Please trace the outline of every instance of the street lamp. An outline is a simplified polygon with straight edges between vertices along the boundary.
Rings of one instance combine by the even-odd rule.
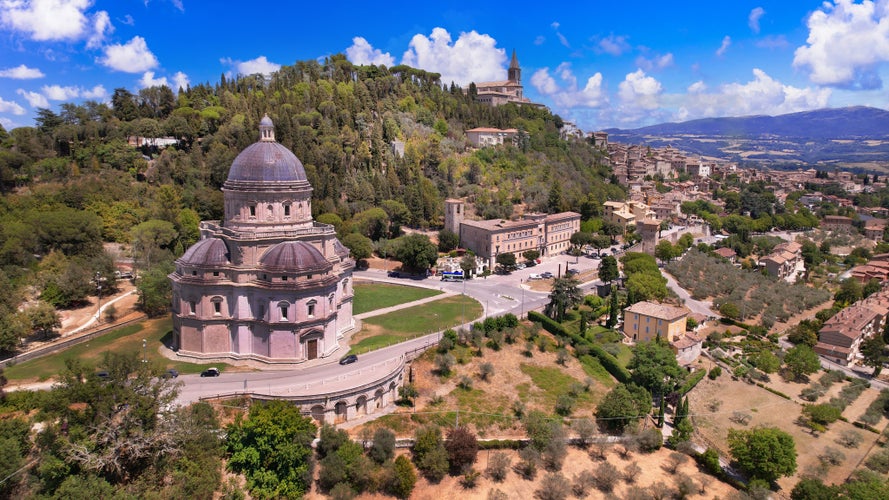
[[[142,339],[143,354],[143,358],[142,362],[147,364],[147,341],[146,339]]]

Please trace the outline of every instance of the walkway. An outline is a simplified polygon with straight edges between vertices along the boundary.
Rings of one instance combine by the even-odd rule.
[[[673,276],[664,270],[661,270],[661,274],[666,278],[668,287],[676,293],[682,301],[684,305],[694,313],[701,314],[708,317],[719,317],[720,315],[712,310],[709,303],[692,298],[690,293],[679,285]]]

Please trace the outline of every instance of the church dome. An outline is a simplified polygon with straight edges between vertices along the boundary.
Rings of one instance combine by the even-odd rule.
[[[180,259],[180,262],[185,265],[192,266],[213,267],[229,265],[229,251],[224,241],[218,238],[208,238],[199,241],[190,247]]]
[[[287,241],[275,245],[268,249],[260,259],[259,264],[262,269],[272,272],[296,272],[300,273],[307,272],[327,272],[334,268],[332,264],[324,258],[320,251],[310,244],[300,241]]]
[[[231,166],[227,180],[235,182],[303,182],[307,181],[305,170],[299,159],[286,147],[275,141],[273,122],[266,114],[260,122],[260,140],[244,149],[235,159]]]

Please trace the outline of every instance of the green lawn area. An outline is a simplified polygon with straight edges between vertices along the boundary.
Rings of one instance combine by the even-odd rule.
[[[377,283],[370,284],[358,283],[354,285],[354,293],[353,314],[359,314],[414,301],[441,294],[441,291],[424,288],[400,285]]]
[[[350,353],[363,353],[415,337],[431,333],[474,320],[482,314],[482,304],[467,296],[457,295],[424,304],[365,319],[362,331],[358,332],[353,339],[358,341],[351,346]]]
[[[181,373],[198,373],[208,366],[215,366],[223,370],[225,364],[197,364],[173,361],[162,356],[158,351],[164,337],[171,333],[172,319],[168,319],[151,320],[123,327],[84,343],[76,345],[64,351],[10,366],[4,370],[4,375],[11,381],[39,380],[44,381],[61,373],[65,368],[65,362],[69,359],[79,359],[87,365],[98,366],[105,352],[110,351],[121,353],[136,353],[162,369],[175,368]],[[143,338],[147,343],[143,351]]]
[[[542,392],[533,394],[528,386],[518,392],[524,392],[524,396],[537,399],[540,404],[550,408],[554,407],[559,396],[568,393],[572,384],[582,382],[566,374],[557,367],[541,367],[523,363],[519,366],[523,373],[531,377],[532,381]],[[593,402],[590,393],[582,392],[577,399],[577,407],[583,407]]]

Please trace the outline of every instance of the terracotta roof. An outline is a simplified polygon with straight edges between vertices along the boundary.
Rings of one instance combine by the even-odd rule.
[[[702,342],[702,339],[693,333],[686,332],[683,336],[671,342],[671,346],[679,350],[685,349],[693,346]]]
[[[644,301],[634,304],[626,309],[627,311],[668,321],[673,321],[687,316],[688,312],[686,309],[676,307],[668,305]]]
[[[714,253],[724,258],[729,259],[737,255],[733,249],[724,247],[714,250]]]

